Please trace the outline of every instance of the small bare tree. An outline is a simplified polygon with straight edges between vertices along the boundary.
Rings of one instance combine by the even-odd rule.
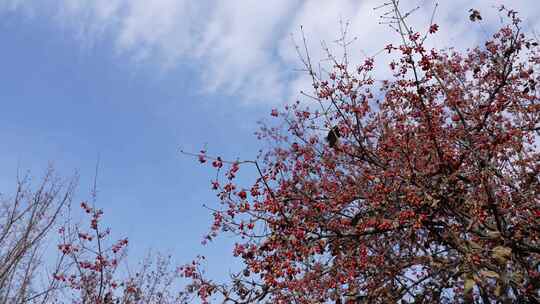
[[[46,251],[46,240],[60,219],[63,212],[70,204],[77,179],[60,180],[54,173],[53,169],[49,167],[37,188],[33,190],[29,177],[17,178],[16,190],[14,196],[0,195],[0,304],[43,303],[50,303],[54,292],[58,287],[58,282],[46,277],[44,285],[37,280],[43,275],[48,277],[63,266],[63,256],[59,257],[51,274],[43,273],[46,269],[43,257]]]

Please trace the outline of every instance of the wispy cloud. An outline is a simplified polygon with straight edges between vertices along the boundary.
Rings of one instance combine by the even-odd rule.
[[[306,81],[300,74],[291,76],[292,69],[300,65],[290,37],[291,32],[298,38],[299,29],[302,24],[308,39],[308,46],[314,58],[323,58],[320,43],[323,39],[331,46],[340,31],[339,19],[351,21],[349,32],[351,36],[356,36],[357,40],[351,49],[351,58],[359,61],[366,55],[373,55],[390,41],[394,41],[398,38],[387,26],[379,24],[379,16],[385,11],[372,9],[384,2],[376,0],[356,1],[351,0],[335,1],[223,1],[217,2],[177,0],[96,0],[92,1],[70,0],[52,0],[40,2],[31,0],[4,0],[0,5],[0,9],[12,11],[23,11],[31,15],[47,11],[60,24],[71,28],[84,44],[105,34],[114,39],[115,51],[122,55],[128,55],[135,61],[157,64],[165,69],[189,62],[201,68],[199,77],[204,85],[203,91],[239,96],[244,101],[281,102],[289,98],[293,98],[301,87],[305,87]],[[434,20],[441,26],[441,32],[431,43],[439,47],[452,45],[461,48],[473,45],[485,37],[499,21],[496,8],[502,1],[473,0],[441,1]],[[515,0],[508,4],[520,11],[530,28],[536,27],[540,10],[536,0]],[[425,30],[429,22],[434,4],[431,0],[412,0],[406,3],[411,8],[418,4],[421,8],[412,16],[411,23]],[[489,17],[483,19],[491,22],[472,30],[467,20],[468,8],[478,8]]]

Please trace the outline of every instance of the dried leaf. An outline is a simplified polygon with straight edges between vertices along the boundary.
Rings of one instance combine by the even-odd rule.
[[[492,249],[492,256],[498,263],[502,264],[506,264],[506,263],[511,256],[512,252],[511,248],[506,247],[502,246],[498,246]]]
[[[511,275],[511,280],[515,282],[517,284],[522,284],[524,279],[524,277],[522,273],[520,272],[513,272]]]
[[[497,284],[494,291],[495,296],[499,297],[501,294],[501,286],[498,282]]]
[[[480,270],[480,275],[484,277],[490,278],[494,278],[496,279],[500,278],[499,274],[494,271],[488,270],[482,270],[481,272]]]
[[[429,194],[426,194],[426,202],[431,206],[429,207],[435,208],[437,207],[440,201],[440,200],[435,198]]]
[[[467,294],[472,290],[475,284],[475,281],[471,278],[469,278],[465,280],[464,285],[464,293]]]
[[[473,241],[470,241],[469,239],[468,243],[469,247],[474,251],[478,251],[482,249],[482,246],[477,243]]]
[[[492,239],[496,239],[500,238],[501,234],[499,233],[501,232],[495,231],[488,230],[486,234],[487,236],[487,238]]]

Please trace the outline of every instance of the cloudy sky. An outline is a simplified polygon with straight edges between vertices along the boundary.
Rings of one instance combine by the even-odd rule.
[[[330,47],[339,34],[339,20],[351,21],[349,36],[357,38],[350,51],[352,62],[361,62],[367,56],[372,56],[398,37],[378,18],[386,9],[372,9],[387,1],[378,0],[334,1],[303,1],[285,0],[263,1],[109,0],[0,0],[0,136],[3,148],[0,152],[0,192],[12,193],[17,169],[30,170],[38,176],[51,160],[62,175],[67,176],[77,171],[80,177],[79,198],[87,197],[97,159],[100,154],[99,187],[99,203],[106,213],[106,222],[119,234],[131,238],[133,256],[138,257],[151,247],[173,252],[179,262],[187,261],[200,252],[209,256],[215,273],[222,273],[232,266],[225,259],[233,240],[225,238],[205,248],[200,247],[201,237],[209,227],[210,215],[201,205],[216,203],[209,186],[212,171],[202,167],[193,159],[178,154],[179,147],[194,152],[206,145],[209,152],[231,158],[253,159],[261,145],[253,137],[257,120],[268,119],[271,108],[296,100],[300,89],[309,89],[309,84],[298,70],[300,64],[292,40],[299,42],[299,28],[303,26],[311,54],[316,60],[322,58],[321,41],[326,41]],[[505,2],[486,0],[440,1],[433,20],[442,27],[440,33],[429,42],[432,46],[465,48],[477,45],[487,38],[501,22],[495,7]],[[536,0],[511,0],[505,4],[520,11],[527,31],[539,29],[540,6]],[[420,7],[411,17],[411,24],[423,32],[427,29],[435,4],[433,0],[401,0],[406,8]],[[482,24],[471,26],[467,11],[477,7],[485,18]],[[377,56],[376,61],[384,65],[384,57]]]

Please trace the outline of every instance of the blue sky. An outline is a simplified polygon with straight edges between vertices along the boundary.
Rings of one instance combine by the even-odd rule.
[[[206,250],[200,246],[201,237],[208,229],[211,219],[209,212],[201,207],[203,203],[212,204],[215,200],[209,186],[213,171],[199,165],[196,159],[180,155],[178,148],[195,151],[206,145],[211,151],[231,157],[256,155],[258,147],[253,134],[257,120],[270,112],[268,104],[244,106],[233,96],[222,96],[216,93],[204,94],[199,92],[200,83],[194,75],[197,69],[184,64],[165,73],[152,66],[132,66],[131,62],[111,53],[110,40],[98,40],[91,48],[83,49],[68,31],[59,31],[55,25],[42,18],[22,19],[12,14],[4,14],[0,26],[0,38],[4,43],[0,60],[0,99],[2,103],[0,130],[4,148],[0,154],[2,192],[13,192],[18,165],[22,170],[29,169],[36,178],[43,172],[49,161],[53,162],[60,174],[67,177],[77,171],[81,178],[77,199],[87,198],[91,186],[98,154],[100,158],[98,181],[98,206],[106,211],[105,222],[120,236],[128,236],[131,241],[131,250],[137,259],[149,248],[174,251],[180,263]]]
[[[130,237],[132,254],[137,260],[150,248],[173,252],[178,262],[188,261],[199,253],[208,254],[214,273],[222,273],[230,267],[228,255],[233,241],[225,236],[204,249],[200,244],[202,235],[207,232],[211,219],[210,214],[201,204],[216,204],[209,182],[214,172],[178,152],[179,148],[195,152],[206,145],[210,153],[232,158],[253,159],[261,145],[253,135],[258,119],[268,119],[271,108],[296,100],[299,90],[310,87],[305,77],[293,70],[299,65],[289,33],[298,36],[298,28],[303,24],[314,58],[321,58],[320,40],[332,41],[339,33],[338,19],[352,20],[351,35],[359,38],[351,52],[359,62],[366,55],[374,54],[388,42],[397,39],[388,28],[377,23],[378,12],[372,9],[383,1],[349,1],[323,2],[278,1],[265,5],[259,1],[226,1],[218,3],[160,0],[97,0],[88,2],[73,0],[0,0],[0,103],[0,135],[3,148],[0,152],[0,192],[12,192],[18,167],[38,176],[51,160],[63,177],[77,171],[81,175],[78,199],[86,198],[91,186],[98,153],[100,157],[98,205],[106,212],[106,222],[118,235]],[[450,1],[441,3],[435,19],[441,26],[441,34],[430,43],[440,47],[454,45],[463,48],[482,40],[497,20],[495,10],[488,8],[501,1]],[[540,12],[535,0],[521,0],[510,3],[523,13],[528,29],[535,29]],[[465,18],[470,7],[480,8],[495,17],[492,23],[478,30],[471,30]],[[420,27],[426,26],[433,7],[433,1],[411,1],[407,5],[423,5],[412,21]]]

